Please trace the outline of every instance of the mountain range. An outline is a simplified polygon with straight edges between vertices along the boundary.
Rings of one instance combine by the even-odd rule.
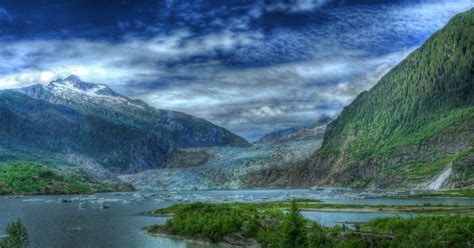
[[[68,185],[66,193],[78,193],[102,190],[130,189],[132,184],[136,189],[193,189],[271,187],[306,187],[321,186],[363,188],[474,188],[474,8],[452,18],[444,28],[436,33],[389,72],[370,90],[363,92],[334,119],[323,117],[312,125],[290,128],[269,133],[253,144],[225,129],[200,118],[174,111],[157,109],[140,100],[131,99],[116,92],[106,85],[85,82],[73,75],[51,81],[48,85],[38,84],[18,89],[0,91],[0,193],[61,193],[61,185]],[[25,188],[16,183],[29,177],[37,178],[42,186]]]

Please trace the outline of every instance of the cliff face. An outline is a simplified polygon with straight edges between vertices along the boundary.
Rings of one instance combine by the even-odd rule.
[[[298,186],[327,185],[336,186],[379,188],[412,187],[426,187],[439,177],[444,179],[439,187],[469,187],[474,185],[474,44],[474,8],[454,17],[444,28],[436,33],[421,47],[415,51],[387,74],[370,90],[359,95],[327,128],[322,147],[303,163],[296,165],[290,170],[273,172],[285,185]]]

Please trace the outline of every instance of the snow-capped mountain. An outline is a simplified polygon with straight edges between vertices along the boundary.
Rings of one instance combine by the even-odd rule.
[[[156,136],[162,140],[165,145],[165,149],[168,150],[173,146],[181,148],[218,146],[247,146],[248,142],[242,138],[221,127],[215,125],[201,118],[174,111],[155,109],[144,102],[140,100],[134,100],[115,92],[108,85],[90,83],[82,81],[79,77],[72,75],[69,77],[52,81],[46,86],[39,84],[24,88],[19,89],[20,92],[34,98],[44,100],[53,103],[71,107],[83,113],[94,115],[119,123],[134,126],[134,127],[153,131]]]
[[[200,118],[174,111],[156,109],[139,100],[133,100],[114,91],[106,85],[84,82],[76,76],[69,77],[52,81],[46,85],[38,84],[21,89],[0,91],[0,116],[2,120],[0,124],[0,161],[34,161],[44,165],[59,167],[69,165],[81,167],[94,177],[109,175],[109,179],[113,180],[108,172],[119,174],[126,173],[134,173],[151,169],[165,168],[178,157],[180,148],[232,146],[250,146],[247,141],[225,129]]]

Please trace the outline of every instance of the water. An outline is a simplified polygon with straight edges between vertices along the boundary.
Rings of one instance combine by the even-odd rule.
[[[22,220],[29,232],[32,247],[39,248],[73,248],[77,247],[94,248],[172,247],[181,248],[220,247],[216,245],[212,246],[162,237],[153,237],[143,234],[142,228],[149,225],[165,223],[166,218],[150,217],[141,215],[141,213],[159,208],[163,208],[177,203],[193,201],[224,202],[239,202],[262,201],[285,199],[292,197],[321,199],[325,202],[333,203],[385,205],[410,205],[427,203],[440,204],[474,205],[474,199],[443,199],[439,198],[401,199],[395,199],[388,197],[393,192],[373,191],[360,191],[332,189],[322,190],[231,190],[209,191],[139,193],[115,194],[111,193],[103,194],[96,194],[88,199],[82,199],[83,204],[76,196],[39,196],[19,198],[11,197],[0,197],[0,237],[7,223],[18,218]],[[343,222],[364,222],[373,218],[393,216],[410,217],[415,214],[395,213],[379,213],[303,212],[305,216],[319,222],[323,225],[330,226]],[[61,198],[74,201],[67,203],[58,203]],[[102,204],[110,207],[106,209],[101,209]]]

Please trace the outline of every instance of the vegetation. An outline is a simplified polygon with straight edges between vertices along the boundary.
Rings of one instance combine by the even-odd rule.
[[[332,151],[337,152],[339,145],[335,138],[341,134],[357,133],[357,139],[350,143],[351,148],[355,148],[352,153],[354,158],[361,159],[377,153],[388,153],[391,148],[408,145],[413,145],[443,133],[460,133],[459,127],[455,123],[461,123],[465,120],[473,120],[474,114],[474,80],[471,73],[474,51],[472,45],[474,38],[472,31],[474,19],[474,9],[453,18],[446,27],[435,34],[420,48],[409,56],[384,77],[380,81],[373,89],[360,95],[349,107],[345,108],[340,117],[329,126],[323,151],[328,152]]]
[[[0,166],[0,194],[24,194],[28,195],[39,194],[66,194],[89,193],[101,191],[112,191],[115,189],[110,185],[100,183],[93,180],[86,175],[78,172],[61,173],[30,162],[20,162],[10,165]]]
[[[8,236],[7,237],[0,240],[0,248],[25,248],[29,246],[28,233],[26,229],[23,225],[20,220],[11,223],[7,225],[6,232]]]
[[[146,228],[147,233],[161,233],[181,236],[187,238],[203,240],[216,243],[224,241],[226,236],[238,234],[246,238],[255,240],[267,247],[285,248],[326,247],[463,247],[470,247],[474,241],[472,234],[474,227],[474,218],[467,216],[448,215],[436,216],[422,216],[410,219],[392,218],[386,218],[376,219],[360,226],[359,230],[339,227],[329,228],[324,228],[300,215],[300,206],[316,202],[295,200],[291,202],[281,202],[250,204],[218,204],[196,203],[176,205],[166,209],[156,210],[153,214],[174,216],[163,226],[156,225]],[[432,206],[428,205],[423,207],[428,208]]]
[[[464,216],[421,216],[412,219],[390,218],[376,219],[368,223],[367,229],[373,232],[393,236],[393,239],[387,241],[381,244],[385,247],[472,247],[474,240],[473,232],[474,228],[474,218]]]

